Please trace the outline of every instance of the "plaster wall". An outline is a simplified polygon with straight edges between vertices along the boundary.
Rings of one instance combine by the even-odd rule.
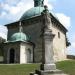
[[[42,32],[41,28],[42,30],[42,23],[41,22],[37,22],[33,24],[32,22],[31,25],[23,25],[23,32],[32,38],[31,39],[30,41],[34,43],[35,44],[34,55],[34,61],[36,62],[40,62],[42,57],[42,37],[41,36]],[[65,35],[63,32],[53,25],[52,24],[51,28],[54,34],[55,34],[55,39],[54,37],[53,43],[54,57],[55,61],[62,60],[64,60],[66,57],[66,38],[65,40],[66,35],[65,37],[66,33]],[[10,37],[13,33],[18,32],[18,27],[16,28],[11,27],[13,28],[9,29],[8,34],[9,34],[8,37]],[[21,54],[22,56],[21,55],[20,60],[23,61],[24,64],[24,60],[22,60],[24,59],[26,59],[24,55],[22,55],[23,52],[24,54],[24,49],[27,47],[21,46],[22,50],[23,49],[21,53]],[[60,38],[58,38],[58,31],[60,34]],[[27,62],[26,60],[25,62]],[[21,58],[24,58],[22,59]]]
[[[35,45],[34,52],[34,62],[40,62],[42,57],[41,54],[42,56],[42,44],[41,31],[41,23],[35,23],[37,24],[33,24],[26,27],[24,25],[23,30],[23,32],[27,34],[31,37],[31,43],[32,41]]]
[[[56,27],[54,26],[51,27],[53,34],[55,34],[55,37],[53,41],[53,44],[54,56],[55,61],[60,61],[66,59],[66,37],[64,33]],[[60,39],[59,37],[60,34]]]
[[[4,49],[4,62],[7,63],[11,63],[9,62],[10,60],[10,50],[13,49],[15,50],[15,56],[14,63],[19,63],[20,61],[19,62],[20,58],[19,60],[20,56],[19,57],[20,53],[19,55],[20,51],[20,47],[19,44],[15,43],[17,44],[9,44],[5,45],[3,51]]]
[[[33,46],[31,45],[21,43],[20,48],[20,64],[31,63],[33,62]],[[30,51],[31,53],[29,55],[28,50],[28,49],[32,50]]]

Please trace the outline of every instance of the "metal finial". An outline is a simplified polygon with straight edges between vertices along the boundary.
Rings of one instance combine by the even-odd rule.
[[[40,6],[43,7],[44,5],[44,0],[34,0],[34,7]]]
[[[21,31],[23,30],[21,20],[19,23],[19,32],[23,32]]]

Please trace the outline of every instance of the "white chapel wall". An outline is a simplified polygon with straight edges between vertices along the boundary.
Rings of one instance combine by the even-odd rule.
[[[66,59],[66,37],[64,33],[56,27],[54,26],[52,26],[52,31],[54,35],[55,33],[55,37],[53,41],[53,44],[54,56],[55,61],[60,61]],[[58,36],[58,32],[60,35],[60,39]]]

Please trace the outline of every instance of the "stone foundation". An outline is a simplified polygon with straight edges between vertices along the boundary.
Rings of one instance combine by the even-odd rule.
[[[67,74],[66,74],[60,70],[56,69],[56,70],[45,71],[41,70],[35,70],[35,73],[30,73],[30,75],[69,75]]]

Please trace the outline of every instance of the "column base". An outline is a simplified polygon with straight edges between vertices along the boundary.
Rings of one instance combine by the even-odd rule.
[[[56,65],[54,64],[41,64],[40,69],[45,71],[56,70]]]
[[[60,70],[56,69],[56,70],[45,71],[39,70],[40,71],[36,70],[34,75],[69,75],[67,74],[66,74]]]

